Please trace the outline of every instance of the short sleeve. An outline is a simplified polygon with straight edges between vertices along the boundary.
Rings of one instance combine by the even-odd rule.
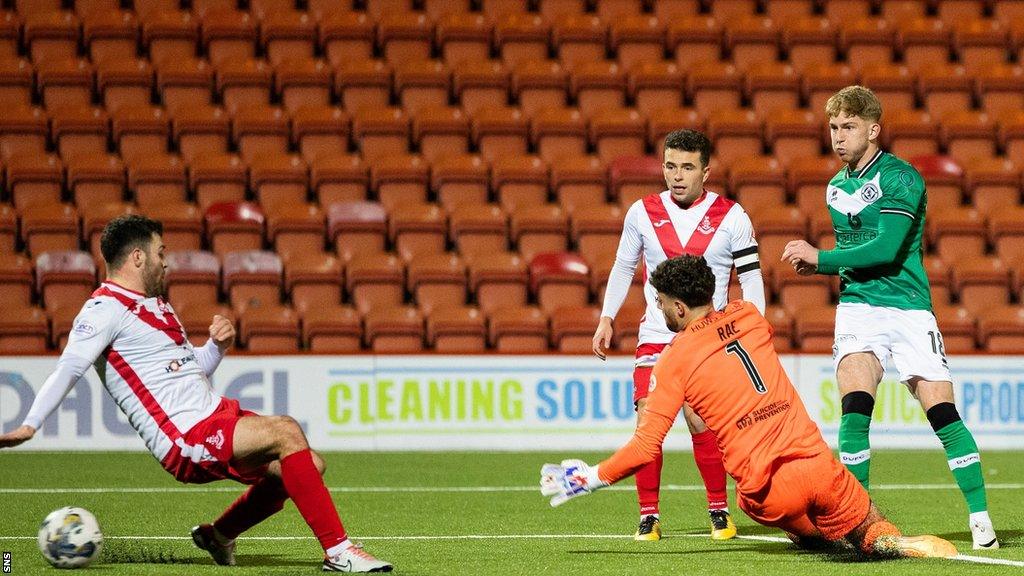
[[[886,213],[904,215],[912,220],[917,217],[922,199],[924,195],[924,183],[919,173],[911,167],[899,167],[885,172],[881,180],[882,196],[879,202],[879,211],[882,215]]]
[[[113,341],[121,318],[125,310],[123,305],[108,298],[94,298],[87,301],[74,321],[64,353],[69,353],[92,362],[96,360]]]

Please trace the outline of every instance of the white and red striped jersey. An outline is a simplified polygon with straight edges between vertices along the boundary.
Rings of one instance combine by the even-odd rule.
[[[183,444],[182,435],[214,412],[222,398],[212,388],[207,375],[216,366],[203,366],[211,363],[197,357],[197,350],[191,345],[171,306],[158,297],[149,297],[107,281],[103,283],[85,304],[76,318],[57,370],[41,391],[25,422],[37,428],[86,369],[89,363],[93,363],[105,387],[154,456],[162,461],[176,444],[187,457],[202,458],[203,454]],[[60,367],[66,363],[81,369],[62,371]],[[205,345],[200,351],[207,353]]]
[[[605,293],[602,315],[614,319],[624,301],[636,268],[643,261],[646,310],[640,325],[638,344],[662,344],[670,342],[675,335],[666,326],[662,312],[658,308],[655,289],[647,282],[649,272],[666,259],[684,254],[703,255],[717,279],[713,302],[716,309],[722,309],[727,302],[730,277],[733,267],[737,269],[745,300],[752,301],[763,314],[765,299],[755,236],[749,217],[739,204],[708,190],[688,208],[682,208],[674,202],[668,190],[636,201],[627,212],[614,266]]]

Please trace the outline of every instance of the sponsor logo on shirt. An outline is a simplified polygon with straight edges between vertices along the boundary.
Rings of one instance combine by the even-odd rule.
[[[88,336],[94,334],[96,330],[95,326],[87,321],[83,320],[76,324],[73,330],[74,333],[84,336]]]
[[[195,361],[195,356],[190,354],[181,358],[171,361],[165,369],[165,373],[176,372],[180,370],[183,365],[189,362]]]

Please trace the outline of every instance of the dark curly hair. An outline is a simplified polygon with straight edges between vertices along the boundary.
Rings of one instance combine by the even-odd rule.
[[[667,260],[658,265],[652,273],[649,280],[652,286],[659,292],[681,301],[690,307],[706,306],[711,304],[715,288],[715,277],[703,256],[682,255]]]
[[[688,152],[699,152],[702,167],[708,166],[713,149],[710,139],[702,132],[690,129],[681,129],[671,132],[666,136],[664,144],[664,149],[673,149]]]
[[[110,270],[115,270],[121,266],[129,253],[136,248],[146,248],[154,235],[163,235],[162,223],[158,221],[139,215],[124,215],[113,219],[103,229],[100,244],[101,253]]]

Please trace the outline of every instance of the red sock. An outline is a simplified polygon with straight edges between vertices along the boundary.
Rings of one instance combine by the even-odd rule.
[[[663,461],[663,454],[660,448],[657,457],[652,461],[640,468],[635,475],[635,479],[640,509],[640,515],[659,514],[659,504],[660,484]]]
[[[712,430],[708,429],[701,433],[692,435],[695,461],[703,480],[706,489],[709,509],[720,509],[727,508],[728,504],[726,488],[726,473],[723,462],[723,455],[717,444],[717,438]]]
[[[240,534],[281,510],[288,496],[278,479],[265,478],[253,485],[234,502],[223,513],[213,524],[217,531],[227,539],[234,539]]]
[[[285,490],[326,551],[345,540],[347,535],[323,480],[313,462],[311,450],[307,448],[287,456],[281,459],[281,475]]]

